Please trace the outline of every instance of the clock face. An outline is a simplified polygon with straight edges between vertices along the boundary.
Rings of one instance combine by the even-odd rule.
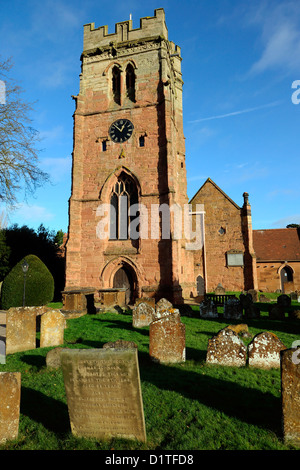
[[[127,119],[118,119],[110,126],[109,131],[109,135],[113,142],[120,143],[124,142],[130,138],[132,134],[134,127],[132,123],[132,122]]]

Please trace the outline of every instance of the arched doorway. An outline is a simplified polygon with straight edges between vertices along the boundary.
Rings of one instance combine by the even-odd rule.
[[[113,287],[115,288],[119,288],[126,289],[126,303],[127,305],[133,303],[134,299],[135,288],[135,284],[133,276],[133,274],[130,269],[125,266],[121,266],[116,272],[113,279]]]
[[[293,271],[290,266],[286,266],[282,268],[280,272],[281,286],[281,290],[283,294],[285,292],[285,288],[287,283],[292,283],[293,281]]]

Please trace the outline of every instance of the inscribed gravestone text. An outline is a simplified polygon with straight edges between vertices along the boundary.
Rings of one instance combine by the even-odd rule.
[[[146,441],[146,435],[138,363],[137,348],[124,349],[108,348],[109,349],[70,350],[61,352],[60,356],[63,373],[68,405],[72,434],[83,437],[100,438],[121,437]]]

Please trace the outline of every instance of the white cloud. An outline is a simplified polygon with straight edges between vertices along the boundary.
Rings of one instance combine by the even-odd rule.
[[[50,212],[44,207],[36,205],[28,205],[24,203],[19,203],[16,207],[14,211],[14,217],[19,219],[24,220],[24,223],[31,222],[39,222],[43,223],[46,221],[52,220],[55,216],[54,214]]]
[[[300,6],[298,1],[286,1],[276,5],[272,2],[263,2],[260,9],[257,11],[253,12],[253,16],[249,22],[253,25],[258,25],[261,31],[261,44],[262,48],[260,56],[250,69],[250,73],[255,74],[261,73],[273,69],[280,70],[285,73],[298,72],[300,59]]]
[[[281,104],[281,101],[276,101],[262,105],[254,107],[236,111],[224,114],[217,115],[204,118],[201,118],[193,121],[189,121],[190,123],[194,123],[206,121],[210,120],[221,119],[225,118],[239,115],[256,111],[263,109],[277,106]]]

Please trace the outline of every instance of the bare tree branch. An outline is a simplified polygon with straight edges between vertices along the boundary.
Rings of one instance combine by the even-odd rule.
[[[32,104],[25,101],[21,97],[23,90],[9,77],[9,73],[12,66],[11,60],[1,61],[0,57],[0,79],[5,82],[5,103],[0,105],[0,201],[10,205],[15,205],[17,201],[17,193],[20,189],[24,190],[25,198],[29,193],[31,194],[40,186],[49,180],[49,176],[39,168],[38,150],[37,145],[39,138],[38,132],[32,129],[30,115],[33,110]]]

